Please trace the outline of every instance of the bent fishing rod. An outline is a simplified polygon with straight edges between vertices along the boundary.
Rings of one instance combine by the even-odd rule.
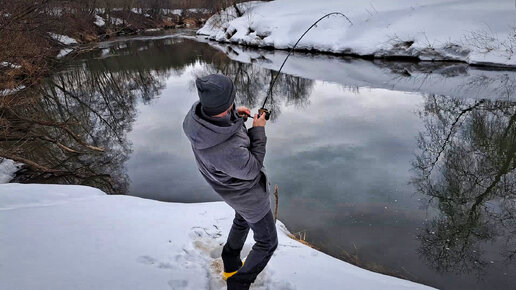
[[[307,29],[303,33],[289,51],[272,81],[267,93],[267,94],[261,107],[258,111],[258,115],[260,116],[265,113],[265,120],[269,120],[271,112],[265,108],[265,106],[270,96],[272,100],[273,87],[276,81],[281,72],[282,69],[288,59],[298,44],[301,40],[312,28],[316,27],[319,22],[326,18],[328,18],[333,15],[338,15],[343,16],[352,26],[353,24],[349,18],[344,14],[340,12],[331,12],[321,17],[316,21]],[[245,121],[247,121],[247,117],[252,117],[245,112],[243,116]]]

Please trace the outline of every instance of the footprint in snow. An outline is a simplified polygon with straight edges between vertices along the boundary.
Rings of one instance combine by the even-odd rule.
[[[137,258],[137,262],[148,265],[150,265],[154,264],[158,261],[154,258],[149,256],[140,256]]]
[[[188,281],[184,280],[175,280],[173,279],[168,281],[168,284],[172,290],[186,289],[188,285]]]

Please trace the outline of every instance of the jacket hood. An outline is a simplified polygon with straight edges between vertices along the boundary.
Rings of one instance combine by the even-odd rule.
[[[226,126],[220,126],[212,123],[202,118],[201,105],[199,101],[196,101],[192,106],[190,110],[185,117],[183,124],[183,130],[194,148],[199,149],[206,149],[217,145],[225,141],[235,134],[243,125],[244,121],[241,117],[237,117],[235,122],[231,122]],[[236,114],[234,109],[230,114]]]

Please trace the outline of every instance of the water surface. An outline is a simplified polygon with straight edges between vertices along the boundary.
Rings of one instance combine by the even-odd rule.
[[[366,61],[332,56],[296,53],[289,61],[274,90],[274,97],[266,104],[274,113],[266,128],[268,140],[265,164],[272,186],[279,185],[279,217],[293,233],[298,233],[326,253],[370,269],[398,276],[444,289],[510,289],[516,284],[514,256],[516,252],[515,228],[516,107],[514,101],[515,72],[473,69],[462,64],[445,65]],[[75,177],[58,178],[27,174],[25,182],[49,182],[90,184],[108,191],[173,202],[199,202],[220,200],[203,179],[197,169],[189,143],[182,131],[182,121],[193,102],[198,99],[194,84],[195,77],[213,73],[224,73],[233,79],[238,89],[236,103],[256,111],[264,100],[265,92],[282,60],[285,52],[252,50],[174,36],[138,37],[100,44],[99,49],[79,59],[72,60],[43,87],[45,102],[41,105],[49,114],[82,116],[90,141],[107,149],[105,154],[69,159],[66,164],[94,174],[85,180]],[[61,113],[61,106],[75,113]]]

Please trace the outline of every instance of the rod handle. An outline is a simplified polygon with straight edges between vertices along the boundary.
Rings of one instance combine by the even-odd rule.
[[[264,112],[265,114],[265,119],[268,120],[269,120],[270,116],[270,111],[268,109],[262,108],[260,110],[259,108],[258,115],[261,116]],[[251,115],[243,112],[239,114],[244,120],[245,123]]]

